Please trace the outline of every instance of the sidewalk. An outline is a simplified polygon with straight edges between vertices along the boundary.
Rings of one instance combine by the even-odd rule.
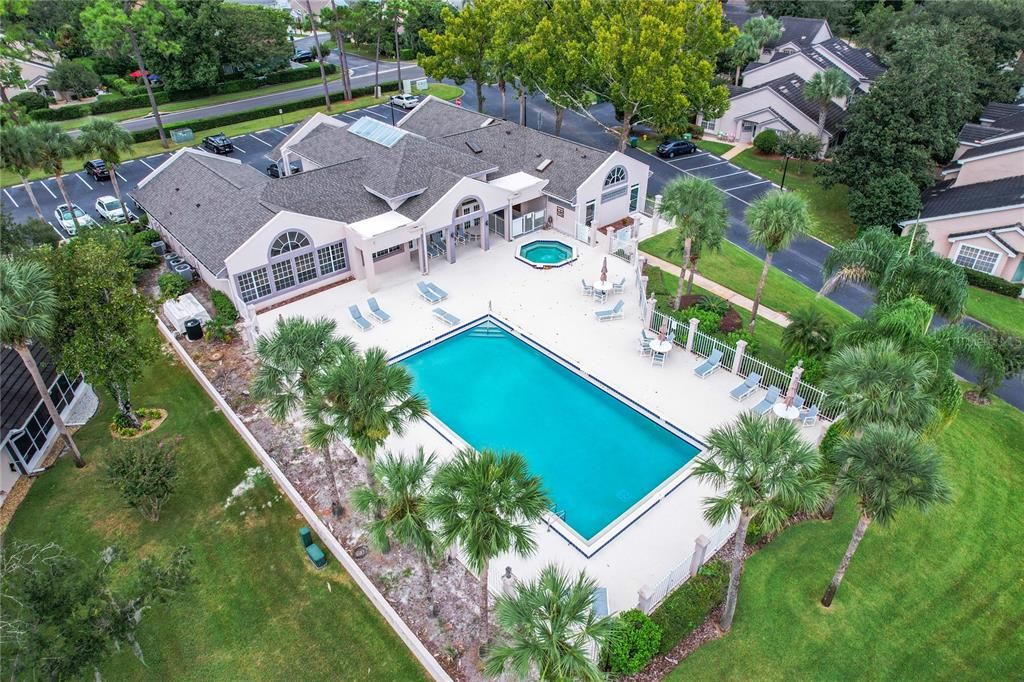
[[[753,307],[753,301],[697,273],[694,278],[695,284],[712,293],[749,312]],[[783,327],[787,327],[790,322],[786,315],[767,308],[762,303],[759,307],[758,313],[759,317],[770,321]],[[677,265],[643,252],[643,256],[647,259],[648,264],[654,265],[671,274],[677,276],[682,276],[682,269]]]
[[[733,144],[733,147],[721,155],[721,158],[728,161],[746,150],[752,148],[752,145],[748,143],[742,143],[738,142]]]

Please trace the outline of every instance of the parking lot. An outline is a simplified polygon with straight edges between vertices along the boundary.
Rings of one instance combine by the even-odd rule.
[[[737,166],[710,152],[700,152],[673,159],[664,159],[665,163],[683,173],[708,179],[726,195],[745,204],[749,204],[768,191],[779,188],[775,184]]]
[[[235,151],[228,156],[264,171],[271,161],[268,155],[281,139],[291,132],[297,124],[289,124],[231,138]],[[70,169],[62,178],[70,200],[99,222],[102,222],[93,205],[99,197],[114,194],[109,181],[98,181],[80,169]],[[130,192],[145,177],[167,159],[174,152],[166,152],[123,162],[116,169],[122,192]],[[54,210],[64,201],[53,177],[30,183],[44,215],[55,231],[63,238],[69,237],[54,218]],[[25,189],[21,184],[3,188],[0,205],[18,221],[23,221],[36,215]],[[386,103],[335,115],[337,119],[351,123],[364,116],[369,116],[391,123],[393,114],[396,123],[406,111]],[[196,139],[195,148],[201,148],[201,139]]]

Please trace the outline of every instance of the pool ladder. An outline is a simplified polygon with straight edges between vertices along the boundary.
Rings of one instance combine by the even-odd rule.
[[[559,518],[564,522],[566,522],[566,513],[564,509],[559,509],[553,505],[549,510],[554,515]],[[547,523],[548,531],[552,530],[551,529],[551,523],[549,520]]]

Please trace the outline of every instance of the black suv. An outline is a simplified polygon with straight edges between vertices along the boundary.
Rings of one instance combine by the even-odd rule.
[[[662,143],[656,148],[656,152],[659,157],[670,158],[680,155],[689,154],[694,152],[698,149],[693,142],[686,140],[670,140]]]
[[[234,148],[232,142],[222,133],[204,137],[202,144],[205,149],[216,154],[227,154],[233,152]]]
[[[103,160],[95,159],[86,162],[84,165],[84,171],[97,180],[110,180],[110,175],[109,170],[107,169]]]
[[[272,163],[267,166],[265,173],[272,178],[278,178],[282,177],[281,168],[278,163]],[[302,167],[300,162],[294,161],[290,163],[290,174],[297,174],[302,172]]]
[[[309,50],[304,49],[300,49],[295,51],[291,61],[294,61],[300,63],[312,62],[315,59],[313,53]]]

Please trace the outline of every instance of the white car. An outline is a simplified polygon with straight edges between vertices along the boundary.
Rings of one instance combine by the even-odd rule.
[[[407,110],[415,108],[420,103],[420,99],[418,96],[409,94],[398,94],[400,95],[391,96],[390,101],[392,105],[400,107]]]
[[[116,197],[107,195],[99,198],[95,203],[95,209],[97,214],[104,219],[113,223],[121,223],[125,222],[125,216],[120,203]],[[133,222],[137,217],[128,209],[127,216],[127,222]]]
[[[70,207],[65,204],[60,204],[54,211],[55,218],[60,226],[70,235],[74,236],[77,231],[72,213],[73,211],[79,227],[97,227],[96,221],[78,206],[73,203]]]

